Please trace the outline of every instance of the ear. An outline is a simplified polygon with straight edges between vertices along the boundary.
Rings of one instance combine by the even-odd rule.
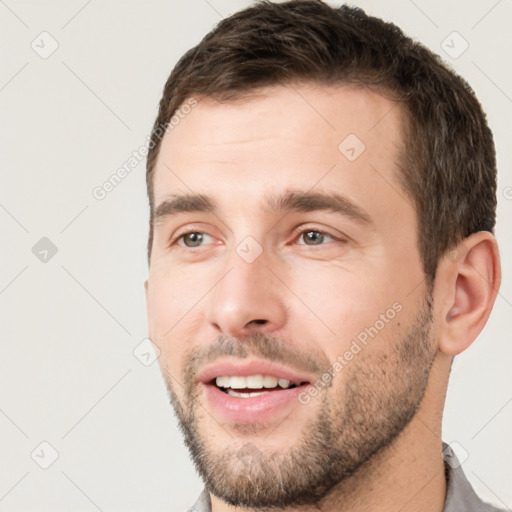
[[[460,353],[470,346],[480,333],[487,321],[495,301],[501,281],[501,271],[498,247],[495,237],[489,232],[481,231],[471,235],[458,244],[451,252],[444,256],[439,265],[436,280],[441,289],[438,295],[441,299],[439,322],[439,350],[443,353],[454,356]]]

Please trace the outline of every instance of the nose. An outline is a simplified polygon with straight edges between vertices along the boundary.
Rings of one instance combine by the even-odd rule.
[[[283,283],[275,276],[279,271],[264,251],[255,261],[247,262],[234,250],[227,259],[218,280],[211,293],[207,295],[206,319],[219,333],[237,337],[247,336],[251,331],[270,332],[281,329],[285,325],[287,317],[286,296]]]

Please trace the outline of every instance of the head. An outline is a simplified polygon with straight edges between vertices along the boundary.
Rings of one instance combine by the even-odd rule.
[[[493,235],[496,204],[496,168],[492,136],[480,105],[467,83],[443,65],[439,58],[404,35],[397,27],[350,7],[334,8],[315,0],[278,3],[261,2],[226,19],[181,58],[166,83],[151,138],[147,164],[147,185],[150,204],[149,275],[146,287],[150,336],[161,352],[159,360],[179,422],[197,468],[212,492],[229,503],[256,507],[316,503],[378,458],[411,425],[419,408],[441,420],[434,398],[445,391],[451,359],[475,339],[488,318],[500,280],[497,248]],[[251,374],[251,364],[260,374],[268,364],[268,373],[292,374],[305,383],[295,391],[269,391],[286,397],[265,411],[225,414],[232,396],[221,398],[211,376]],[[429,378],[437,366],[445,379],[443,386]],[[216,363],[231,363],[231,367],[212,368]]]

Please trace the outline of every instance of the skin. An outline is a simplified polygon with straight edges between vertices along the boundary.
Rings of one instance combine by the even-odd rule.
[[[417,216],[411,199],[398,183],[396,163],[403,142],[400,109],[385,98],[362,88],[299,85],[267,88],[246,101],[219,103],[206,97],[163,139],[154,176],[155,205],[159,205],[170,193],[206,193],[217,199],[219,211],[182,213],[165,218],[155,226],[149,275],[145,282],[149,335],[160,351],[159,364],[168,385],[174,407],[192,422],[205,450],[230,470],[241,474],[239,454],[249,441],[265,461],[268,453],[286,459],[292,447],[299,447],[315,421],[328,414],[340,445],[349,434],[364,446],[380,435],[378,430],[337,431],[349,406],[352,387],[364,388],[365,400],[392,397],[405,390],[406,382],[415,381],[410,405],[398,400],[392,407],[408,409],[412,416],[382,449],[326,493],[316,504],[294,504],[285,510],[359,510],[442,511],[446,492],[441,441],[442,414],[452,357],[469,347],[486,323],[496,297],[501,278],[497,243],[490,232],[474,233],[459,244],[456,258],[447,255],[440,259],[433,294],[432,318],[425,333],[416,330],[428,291],[417,246]],[[196,366],[188,364],[191,353],[203,355],[222,338],[247,347],[248,354],[264,361],[262,346],[253,335],[263,334],[263,342],[272,340],[283,353],[301,354],[323,368],[349,349],[351,341],[397,301],[403,308],[333,380],[332,384],[306,405],[295,403],[267,423],[232,424],[214,414],[196,383],[197,371],[218,358],[200,360]],[[263,208],[265,194],[290,188],[343,193],[369,215],[371,226],[327,211],[272,213]],[[402,373],[398,370],[400,341],[412,334],[424,340],[422,356]],[[337,148],[348,134],[356,134],[367,148],[354,162],[349,161]],[[235,248],[249,235],[261,245],[262,254],[250,265],[240,257]],[[182,241],[169,246],[170,239],[188,231],[208,234],[199,248],[187,248]],[[331,235],[318,245],[306,245],[304,232],[319,229]],[[236,510],[210,491],[213,512]],[[259,475],[258,459],[250,469]],[[280,468],[268,466],[273,477]]]

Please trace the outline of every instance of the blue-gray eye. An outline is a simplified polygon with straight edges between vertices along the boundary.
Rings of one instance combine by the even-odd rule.
[[[303,236],[305,243],[299,245],[321,245],[325,241],[325,237],[329,238],[333,240],[331,236],[326,233],[316,230],[308,230],[310,231],[305,231],[300,235],[299,239]]]
[[[200,246],[203,241],[204,237],[205,234],[200,232],[190,232],[184,234],[180,236],[180,239],[182,239],[186,247],[196,247]]]

